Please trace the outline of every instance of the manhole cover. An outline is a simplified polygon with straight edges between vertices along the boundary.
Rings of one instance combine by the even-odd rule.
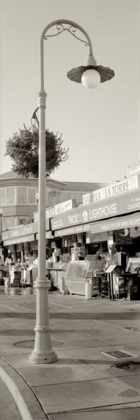
[[[114,358],[119,358],[117,359],[121,358],[134,357],[132,354],[127,353],[123,351],[110,351],[108,352],[100,352],[103,354],[107,356],[110,356]]]
[[[134,371],[137,371],[137,373],[140,369],[140,362],[138,361],[139,362],[134,361],[130,361],[126,362],[118,363],[110,367],[114,367],[114,366],[120,369],[129,370],[136,372]]]
[[[14,346],[16,346],[22,348],[32,349],[34,346],[34,340],[28,340],[26,341],[21,341],[14,344]],[[60,346],[64,343],[58,340],[52,340],[52,347],[55,347]]]

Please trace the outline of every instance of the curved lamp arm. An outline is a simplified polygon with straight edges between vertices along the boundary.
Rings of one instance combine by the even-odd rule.
[[[89,36],[85,30],[78,24],[70,20],[63,19],[59,19],[52,22],[45,27],[42,33],[40,43],[40,64],[41,68],[40,69],[41,87],[41,91],[43,94],[44,90],[44,53],[43,49],[44,45],[44,39],[49,39],[47,38],[55,36],[65,31],[67,31],[76,38],[80,41],[84,42],[87,47],[88,45],[88,57],[89,59],[88,64],[91,65],[96,66],[96,62],[93,56],[93,50],[91,41]],[[87,41],[87,42],[82,40],[75,35],[75,33],[77,29],[81,31],[84,35]],[[56,26],[56,28],[58,32],[56,34],[52,35],[46,35],[46,34],[51,27]],[[63,26],[65,25],[69,25],[69,28]]]

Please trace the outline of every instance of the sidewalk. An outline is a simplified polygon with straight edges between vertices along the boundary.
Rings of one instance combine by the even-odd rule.
[[[50,294],[49,298],[52,345],[58,356],[58,362],[50,365],[34,365],[29,362],[29,356],[33,347],[35,319],[35,296],[0,296],[0,366],[10,377],[18,388],[33,419],[39,420],[47,418],[51,420],[98,420],[139,419],[140,415],[140,302],[119,301],[114,302],[104,299],[86,301],[84,297],[78,296],[64,296],[57,294]],[[122,351],[121,357],[126,352],[127,356],[120,358],[114,358],[104,353],[112,351]]]

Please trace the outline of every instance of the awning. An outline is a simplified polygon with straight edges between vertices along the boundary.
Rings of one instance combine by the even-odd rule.
[[[3,242],[4,246],[13,245],[21,243],[31,242],[34,241],[35,238],[34,235],[29,235],[27,236],[20,237],[18,238],[14,238],[7,240]]]
[[[109,273],[113,272],[116,267],[116,265],[110,265],[106,271],[104,272]]]
[[[90,224],[86,224],[84,225],[80,225],[68,228],[55,231],[55,235],[53,236],[58,237],[67,236],[80,233],[89,232],[90,230]]]
[[[131,216],[123,216],[118,218],[114,218],[107,221],[96,222],[91,224],[91,233],[95,233],[104,232],[129,228],[140,226],[140,212],[136,213]]]

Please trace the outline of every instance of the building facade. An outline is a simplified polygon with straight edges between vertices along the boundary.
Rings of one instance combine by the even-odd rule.
[[[33,221],[33,215],[37,210],[38,179],[32,178],[23,178],[12,171],[1,175],[0,176],[0,199],[1,221],[1,226],[0,230],[3,232],[7,230],[23,224],[25,225]],[[106,184],[71,182],[62,182],[58,181],[48,178],[46,181],[46,207],[50,207],[68,200],[71,199],[76,199],[76,205],[82,203],[82,197],[84,193],[88,192],[101,188],[101,186]]]

